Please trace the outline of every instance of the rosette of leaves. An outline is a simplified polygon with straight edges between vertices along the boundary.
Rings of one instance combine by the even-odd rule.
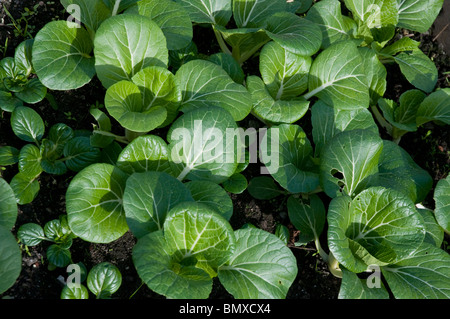
[[[17,236],[21,244],[31,247],[39,244],[44,241],[47,241],[53,243],[47,247],[46,254],[49,264],[49,269],[60,268],[68,266],[72,261],[70,250],[74,238],[76,238],[69,227],[67,220],[67,215],[63,215],[56,219],[47,222],[43,228],[39,225],[35,223],[27,223],[20,226],[17,233]]]
[[[0,178],[0,243],[0,293],[7,291],[15,282],[19,276],[22,268],[22,260],[21,251],[17,242],[17,240],[11,231],[17,221],[18,209],[13,190],[3,178]]]
[[[18,163],[19,172],[13,177],[10,183],[19,204],[27,204],[33,201],[40,189],[38,178],[42,172],[50,174],[61,175],[67,172],[68,169],[77,172],[100,159],[100,149],[91,146],[89,137],[80,135],[66,124],[60,123],[53,125],[49,130],[47,136],[45,136],[45,126],[43,120],[37,112],[28,107],[20,106],[15,109],[11,115],[11,126],[14,134],[22,140],[31,143],[25,145],[19,150],[13,147],[0,147],[0,165],[12,165]]]
[[[41,83],[39,79],[33,76],[33,67],[31,61],[31,52],[33,43],[32,39],[21,42],[16,48],[14,57],[7,57],[0,61],[0,106],[3,111],[12,112],[18,106],[20,106],[24,103],[34,104],[39,102],[44,99],[47,93],[47,88]]]

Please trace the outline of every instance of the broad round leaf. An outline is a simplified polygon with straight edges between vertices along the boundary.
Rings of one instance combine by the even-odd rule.
[[[287,203],[289,218],[291,222],[295,227],[296,229],[300,230],[300,234],[303,238],[303,240],[318,240],[324,228],[326,217],[326,211],[323,203],[317,195],[313,195],[309,197],[309,201],[294,198],[293,196],[290,196]]]
[[[404,28],[415,31],[424,33],[424,32],[428,31],[431,26],[435,20],[441,9],[443,4],[443,0],[432,0],[424,2],[422,1],[409,0],[399,1],[398,14],[399,12],[399,20],[398,27]]]
[[[46,256],[47,256],[49,262],[57,267],[61,267],[60,268],[68,266],[71,262],[71,255],[70,250],[64,248],[59,245],[54,244],[49,246],[46,252]]]
[[[194,200],[199,203],[205,204],[213,209],[223,217],[229,221],[233,213],[233,203],[230,197],[222,187],[212,182],[206,181],[191,181],[184,184],[190,192]]]
[[[222,285],[237,299],[281,299],[285,297],[298,272],[296,260],[289,248],[276,236],[262,230],[254,228],[248,228],[235,231],[236,241],[236,249],[229,262],[225,265],[219,268],[219,278]]]
[[[82,27],[78,28],[78,24],[67,21],[52,21],[45,25],[36,35],[32,51],[32,63],[37,75],[40,80],[47,88],[55,90],[69,90],[81,87],[90,82],[95,74],[94,59],[91,55],[93,47],[92,41],[88,32]]]
[[[221,183],[233,175],[241,159],[242,145],[237,124],[229,113],[223,109],[218,107],[204,107],[186,113],[177,119],[171,127],[167,136],[169,143],[171,165],[174,172],[177,172],[179,181],[186,178],[192,180],[209,180],[217,183]]]
[[[410,255],[403,260],[393,265],[386,267],[382,267],[382,272],[395,298],[400,299],[450,299],[450,257],[448,253],[441,249],[427,243],[424,243]]]
[[[244,84],[245,75],[241,67],[237,61],[230,55],[222,52],[218,52],[208,57],[208,61],[212,62],[218,65],[224,69],[233,80],[235,82],[240,84]]]
[[[286,50],[298,55],[307,56],[312,56],[320,49],[322,42],[322,35],[321,30],[318,25],[311,21],[300,17],[293,13],[285,12],[279,12],[270,17],[267,21],[265,28],[268,36]]]
[[[338,109],[345,109],[368,108],[370,99],[368,86],[362,58],[355,44],[350,41],[343,41],[330,46],[319,54],[312,64],[309,76],[309,92],[305,96],[306,99],[315,96],[324,101],[325,103]]]
[[[245,191],[248,185],[248,182],[246,178],[243,174],[239,173],[235,173],[227,180],[222,183],[223,186],[225,190],[231,193],[236,194],[240,194]]]
[[[269,129],[263,139],[261,145],[260,156],[261,160],[265,165],[267,170],[280,185],[291,193],[306,193],[315,190],[319,184],[319,177],[313,164],[310,158],[313,150],[311,144],[302,128],[297,125],[283,124],[284,125],[274,126]]]
[[[342,267],[342,281],[339,292],[338,299],[389,299],[389,294],[381,281],[380,287],[369,287],[368,284],[369,279],[360,279],[358,275]]]
[[[252,106],[251,96],[243,85],[235,83],[225,70],[215,63],[197,59],[189,62],[180,67],[175,76],[176,82],[182,91],[182,97],[180,110],[184,112],[208,106],[218,106],[223,108],[229,112],[233,117],[235,121],[239,121],[243,119],[250,113]]]
[[[15,50],[14,56],[15,66],[18,71],[27,77],[30,75],[33,70],[32,61],[31,63],[32,57],[32,47],[35,39],[27,39],[18,45]]]
[[[17,217],[18,213],[18,209],[15,196],[13,191],[9,184],[2,178],[0,178],[0,225],[8,229],[12,229],[14,227]]]
[[[321,153],[320,176],[320,183],[326,194],[333,198],[342,193],[353,197],[364,189],[365,187],[378,172],[378,166],[379,160],[383,147],[383,142],[379,136],[368,130],[361,130],[344,131],[336,135],[326,144]]]
[[[108,298],[119,289],[122,283],[122,275],[117,267],[112,264],[108,262],[102,262],[102,263],[95,265],[90,271],[87,278],[87,285],[90,291],[96,295],[100,299],[106,299]]]
[[[416,210],[413,202],[401,193],[380,187],[373,187],[363,191],[353,199],[347,196],[341,196],[336,198],[331,202],[328,213],[328,241],[330,250],[338,261],[350,271],[358,273],[366,270],[367,266],[372,264],[382,266],[400,261],[417,249],[423,241],[425,236],[425,230],[423,218]]]
[[[61,0],[61,3],[68,12],[74,14],[69,9],[75,6],[79,11],[79,17],[77,17],[91,32],[95,32],[98,28],[102,22],[111,16],[112,12],[103,0]]]
[[[436,219],[440,226],[448,232],[450,229],[450,179],[449,175],[446,179],[442,179],[437,183],[433,199],[434,197],[436,207],[435,208],[435,212]]]
[[[238,28],[258,28],[263,26],[269,17],[278,12],[285,11],[286,9],[286,1],[282,0],[259,0],[255,1],[239,0],[233,0],[233,17],[237,24]]]
[[[75,235],[87,241],[99,243],[108,243],[117,239],[123,235],[128,229],[122,202],[122,198],[126,182],[128,175],[112,165],[108,164],[93,164],[84,169],[73,178],[67,190],[66,197],[66,207],[69,225]]]
[[[39,244],[44,240],[46,239],[45,234],[43,229],[40,225],[33,223],[27,223],[22,225],[21,225],[17,233],[17,236],[21,243],[22,243],[27,246],[35,246]]]
[[[135,173],[128,178],[123,198],[123,203],[128,225],[135,236],[139,238],[151,232],[162,229],[165,220],[168,212],[175,206],[180,203],[193,200],[189,191],[181,182],[164,172],[155,172],[149,171],[144,173]]]
[[[135,139],[122,150],[117,160],[117,167],[128,174],[132,174],[136,172],[156,171],[165,172],[171,175],[171,171],[169,163],[169,151],[166,142],[158,136],[154,135],[148,135],[144,136],[141,136]]]
[[[95,48],[95,67],[99,78],[104,86],[108,88],[115,83],[124,80],[131,81],[132,77],[141,70],[149,66],[157,66],[166,67],[168,62],[168,51],[166,45],[166,38],[156,23],[147,17],[136,15],[118,15],[105,20],[100,26],[96,33],[94,42]]]
[[[17,173],[11,180],[10,185],[13,190],[18,204],[23,205],[31,203],[36,197],[40,189],[40,185],[38,181],[35,176],[29,176],[21,172]]]
[[[64,286],[61,292],[60,299],[89,299],[89,292],[87,288],[83,285],[81,283],[78,287],[76,286],[69,287],[68,285]]]
[[[225,26],[228,22],[232,14],[231,9],[231,0],[174,0],[180,3],[185,9],[188,13],[192,22],[198,23],[202,23],[217,24]]]
[[[192,23],[189,15],[182,5],[179,4],[170,0],[146,0],[137,2],[137,5],[130,8],[125,13],[139,14],[150,18],[158,24],[167,39],[167,48],[170,50],[178,50],[184,48],[191,42],[193,35]]]
[[[34,79],[29,80],[24,87],[24,89],[20,92],[16,93],[16,97],[27,103],[32,104],[38,103],[44,99],[47,93],[47,88],[36,78],[32,78]]]
[[[284,191],[279,188],[275,183],[273,178],[268,176],[258,176],[251,179],[247,189],[251,196],[257,199],[264,200],[269,200],[274,198],[284,193]]]
[[[7,166],[15,164],[19,161],[19,156],[20,152],[17,148],[10,146],[0,146],[0,166]]]
[[[2,243],[0,246],[0,294],[6,291],[14,284],[16,280],[19,276],[22,268],[22,257],[20,248],[17,244],[16,240],[8,228],[0,225],[0,242]]]
[[[90,142],[90,138],[81,136],[70,139],[65,145],[64,150],[65,163],[69,169],[73,171],[78,172],[92,164],[93,164],[99,161],[101,154],[100,149],[95,147],[91,146]]]
[[[432,93],[422,101],[417,111],[416,118],[417,125],[422,125],[427,122],[432,121],[436,121],[444,123],[450,125],[450,88],[445,88],[436,91]]]
[[[25,141],[30,142],[38,142],[43,137],[45,130],[44,122],[38,113],[34,110],[28,107],[16,107],[11,116],[11,126],[16,136]]]

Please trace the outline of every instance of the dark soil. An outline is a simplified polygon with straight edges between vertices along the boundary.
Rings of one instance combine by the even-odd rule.
[[[278,223],[286,225],[291,233],[290,246],[297,260],[299,273],[286,297],[292,299],[335,299],[338,295],[341,280],[330,274],[326,264],[315,253],[314,246],[298,247],[293,246],[297,233],[290,224],[287,216],[286,199],[282,196],[270,201],[259,201],[253,198],[246,191],[238,195],[231,195],[234,205],[234,213],[230,222],[235,230],[247,223],[251,223],[258,227],[273,233]],[[111,244],[95,244],[75,239],[71,249],[72,259],[75,263],[82,261],[88,269],[101,262],[108,261],[117,266],[122,273],[123,282],[118,292],[112,296],[118,299],[132,299],[162,298],[143,284],[137,274],[131,259],[132,249],[136,241],[131,233],[128,233]],[[19,299],[58,299],[67,274],[64,269],[48,270],[46,255],[47,244],[44,243],[34,247],[29,247],[29,253],[23,252],[22,272],[15,285],[0,297]],[[51,91],[58,105],[57,111],[45,100],[32,107],[45,119],[47,128],[56,123],[65,123],[75,129],[92,129],[93,118],[89,114],[89,109],[92,104],[103,103],[104,89],[97,79],[77,90],[61,92]],[[52,19],[60,19],[65,16],[59,1],[13,0],[0,0],[0,58],[13,55],[15,47],[24,39],[24,35],[15,35],[11,19],[4,14],[5,6],[23,29],[26,23],[20,18],[26,7],[36,12],[27,17],[29,36],[34,36],[36,32]],[[406,149],[417,163],[431,174],[435,183],[446,176],[450,170],[449,129],[430,124],[416,132],[405,135],[400,145]],[[41,225],[66,213],[65,208],[65,192],[74,174],[70,172],[61,176],[42,174],[39,180],[41,187],[38,197],[30,205],[20,205],[18,218],[14,232],[24,223],[33,222]],[[449,68],[449,58],[440,44],[432,39],[440,30],[432,30],[432,34],[416,34],[410,35],[423,42],[422,48],[426,54],[433,57],[439,68],[439,87],[448,86],[449,75],[444,74]],[[15,137],[10,128],[10,114],[4,112],[0,118],[0,146],[9,145],[20,148],[25,144]],[[200,53],[211,54],[219,51],[217,44],[202,42],[201,39],[214,39],[214,35],[207,29],[197,28],[195,35]],[[394,99],[410,85],[399,77],[388,93]],[[216,279],[210,298],[232,298]],[[258,73],[256,58],[248,61],[244,66],[245,72]],[[245,173],[248,180],[257,175],[259,168],[258,164],[251,164]],[[17,168],[9,167],[1,174],[8,181],[17,173]],[[262,124],[250,116],[242,125],[256,128]],[[431,207],[435,204],[430,196],[425,204]],[[305,131],[310,132],[308,128],[304,126]]]

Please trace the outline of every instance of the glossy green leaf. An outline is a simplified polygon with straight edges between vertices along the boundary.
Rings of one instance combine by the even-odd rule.
[[[126,11],[128,13],[139,14],[151,18],[161,29],[167,40],[167,48],[170,50],[176,50],[184,48],[191,42],[193,35],[192,23],[189,15],[182,5],[170,0],[146,0],[137,2],[137,4]]]
[[[349,41],[343,41],[330,46],[319,54],[312,64],[309,77],[309,92],[304,97],[308,99],[313,96],[316,96],[327,104],[338,109],[345,109],[368,108],[370,100],[369,91],[362,58],[355,44]]]
[[[177,72],[175,76],[176,82],[182,91],[182,100],[180,110],[185,112],[207,106],[219,106],[230,112],[236,122],[243,119],[250,113],[252,105],[251,97],[244,86],[236,83],[232,80],[226,71],[214,63],[202,60],[193,60],[183,65]]]
[[[164,172],[171,174],[171,171],[169,163],[169,151],[166,142],[158,136],[154,135],[147,135],[138,137],[125,147],[120,154],[117,160],[117,167],[129,174],[137,172],[155,171]]]
[[[139,1],[140,0],[103,0],[103,1],[112,12],[117,6],[117,13],[120,13],[133,5]]]
[[[22,258],[21,251],[17,243],[15,238],[9,229],[1,225],[0,226],[0,242],[2,243],[0,246],[0,294],[8,290],[16,281],[20,274],[22,267]]]
[[[34,79],[29,80],[26,84],[21,92],[16,93],[16,97],[27,103],[32,104],[38,103],[44,99],[47,93],[47,88],[36,78],[32,78]]]
[[[192,22],[199,23],[208,23],[213,24],[226,25],[231,17],[231,0],[176,0],[176,2],[179,2],[185,9],[188,12]]]
[[[39,148],[32,144],[27,144],[21,149],[19,157],[19,162],[18,167],[20,172],[27,176],[31,178],[37,177],[44,170],[41,166],[42,157]]]
[[[86,26],[92,31],[95,32],[103,21],[110,17],[113,11],[105,4],[103,0],[61,0],[61,3],[68,12],[73,14],[69,9],[76,5],[79,12],[80,16],[74,18],[77,18]]]
[[[426,232],[424,243],[428,243],[433,245],[439,248],[443,244],[444,236],[445,231],[438,223],[436,219],[435,214],[432,210],[423,208],[417,208],[417,210],[423,218]]]
[[[48,247],[46,253],[49,262],[57,267],[61,267],[60,268],[68,266],[71,262],[71,255],[70,250],[64,248],[59,245],[53,244]]]
[[[151,232],[162,229],[168,212],[179,203],[193,201],[190,191],[178,180],[164,172],[156,172],[148,171],[144,173],[135,173],[128,178],[123,198],[123,204],[129,228],[138,239]]]
[[[298,55],[307,56],[312,56],[320,49],[322,41],[322,35],[321,30],[318,25],[311,21],[300,17],[292,13],[286,12],[279,12],[268,18],[265,28],[268,36],[286,50]]]
[[[268,90],[273,98],[277,100],[285,100],[290,98],[294,98],[305,92],[307,90],[309,70],[313,59],[292,53],[286,50],[275,42],[270,42],[262,48],[260,59],[260,64],[259,66],[262,78]]]
[[[438,182],[434,193],[435,207],[435,213],[436,219],[440,226],[448,232],[450,229],[450,177],[445,178],[447,179],[443,179]]]
[[[272,126],[267,132],[263,139],[260,157],[262,162],[266,165],[267,170],[280,185],[291,193],[306,193],[315,190],[319,183],[319,178],[318,174],[314,172],[314,166],[310,158],[313,150],[311,144],[302,128],[297,125],[292,125],[284,124],[277,126]]]
[[[380,287],[369,287],[368,280],[370,279],[362,279],[358,278],[358,275],[354,273],[343,268],[342,273],[343,275],[338,297],[340,299],[389,299],[389,294],[385,287],[381,281]]]
[[[128,175],[112,165],[106,164],[93,164],[84,169],[75,176],[70,183],[66,195],[66,207],[69,225],[75,235],[86,241],[101,243],[107,243],[115,240],[122,236],[128,229],[122,199],[125,186]]]
[[[386,76],[387,78],[387,73],[386,69],[383,64],[379,61],[378,57],[375,51],[370,49],[366,47],[357,48],[363,60],[363,68],[365,71],[368,83],[369,92],[370,98],[370,105],[376,105],[377,101],[383,96],[386,90],[387,83]]]
[[[394,263],[406,258],[419,247],[425,237],[425,231],[424,222],[421,216],[416,210],[413,201],[397,191],[378,187],[373,187],[365,190],[353,199],[347,196],[341,196],[332,200],[328,212],[328,241],[330,250],[339,263],[349,270],[356,273],[363,272],[370,265],[383,266]]]
[[[411,0],[397,0],[398,5],[399,21],[398,25],[399,27],[423,33],[427,31],[431,26],[435,20],[441,9],[443,5],[443,0],[431,0],[427,1]]]
[[[65,145],[64,150],[65,163],[69,169],[73,171],[78,172],[92,164],[97,163],[100,159],[101,154],[100,149],[95,147],[91,146],[90,142],[90,138],[86,137],[75,137],[67,142]]]
[[[70,287],[66,285],[67,286],[64,286],[61,292],[60,299],[89,299],[89,292],[87,288],[83,285],[81,283],[78,287],[74,285],[74,286]]]
[[[20,172],[14,176],[11,181],[10,185],[13,190],[18,204],[23,205],[31,203],[36,197],[40,189],[40,185],[38,180],[23,173]]]
[[[237,61],[230,55],[222,52],[218,52],[208,57],[208,61],[212,62],[218,65],[227,72],[229,76],[233,79],[233,81],[239,84],[243,84],[245,77],[245,75],[241,67]]]
[[[300,235],[304,241],[318,240],[324,228],[326,217],[326,212],[324,204],[317,195],[312,195],[308,200],[298,199],[292,196],[289,197],[287,204],[289,219],[296,229],[300,231]]]
[[[417,116],[416,121],[417,125],[422,125],[427,122],[432,121],[436,121],[444,123],[448,125],[450,124],[450,88],[444,88],[436,91],[432,93],[422,101],[417,111]]]
[[[383,147],[383,142],[379,136],[368,130],[361,130],[344,131],[334,136],[324,147],[321,152],[320,177],[320,183],[326,194],[333,198],[342,193],[353,197],[364,189],[365,187],[378,172],[378,166],[379,160]]]
[[[144,68],[151,66],[155,66],[166,67],[168,62],[168,53],[166,39],[163,33],[157,24],[148,17],[137,15],[120,15],[109,18],[103,22],[97,31],[94,42],[95,48],[95,67],[98,76],[104,86],[108,88],[115,83],[124,80],[131,81],[134,75]]]
[[[238,127],[231,115],[223,109],[218,107],[204,107],[186,113],[177,119],[171,127],[167,135],[169,143],[171,166],[173,171],[179,180],[189,179],[190,180],[208,180],[216,183],[220,183],[224,181],[234,174],[241,158],[242,148]]]
[[[19,71],[19,72],[28,77],[33,70],[32,61],[32,47],[35,39],[27,39],[19,44],[16,48],[14,54],[15,66]]]
[[[382,267],[382,272],[392,292],[397,299],[450,299],[450,257],[448,253],[441,249],[427,243],[423,243],[410,255],[398,263],[386,267]]]
[[[108,262],[102,262],[102,263],[95,265],[90,271],[87,278],[87,285],[90,291],[100,299],[107,299],[119,289],[122,283],[122,275],[119,269],[114,265]]]
[[[237,299],[280,299],[285,298],[289,288],[293,282],[297,274],[297,266],[295,258],[290,250],[279,238],[274,235],[259,229],[253,228],[248,228],[235,231],[236,241],[236,249],[229,262],[225,265],[219,268],[219,278],[222,285]]]
[[[45,129],[44,123],[42,119],[38,113],[34,110],[28,107],[17,107],[12,114],[10,119],[12,129],[16,136],[25,141],[30,142],[38,142],[43,137]]]
[[[8,229],[12,229],[16,222],[18,213],[18,209],[15,196],[13,191],[9,184],[2,178],[0,178],[0,225]]]
[[[246,177],[240,173],[235,173],[227,180],[222,183],[223,186],[225,190],[231,193],[236,194],[241,194],[247,188],[248,184]]]
[[[48,88],[55,90],[69,90],[81,87],[90,82],[95,74],[94,59],[91,55],[93,44],[90,35],[83,27],[78,28],[76,23],[67,21],[52,21],[44,26],[36,35],[32,51],[32,60],[33,66],[40,81]]]
[[[273,178],[268,176],[258,176],[251,179],[247,189],[251,196],[257,199],[264,200],[269,200],[275,198],[280,195],[284,193],[275,183]]]
[[[40,225],[33,223],[27,223],[20,226],[17,233],[17,236],[21,243],[27,246],[35,246],[39,244],[44,240],[46,240],[45,234],[43,229]]]
[[[286,1],[282,0],[253,0],[249,1],[243,0],[233,0],[233,17],[237,24],[238,28],[248,28],[263,27],[269,17],[278,12],[285,11],[286,7]]]
[[[1,146],[0,149],[0,166],[7,166],[12,165],[18,162],[19,161],[19,157],[20,151],[14,147],[10,146]]]

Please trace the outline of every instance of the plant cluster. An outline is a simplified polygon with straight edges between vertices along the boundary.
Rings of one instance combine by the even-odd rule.
[[[450,176],[438,182],[434,191],[435,210],[419,206],[434,186],[431,176],[398,144],[402,136],[431,121],[441,125],[450,125],[450,88],[436,89],[438,73],[435,64],[419,49],[419,41],[396,37],[399,27],[423,33],[429,29],[444,1],[374,0],[365,1],[313,0],[60,0],[71,15],[67,21],[51,21],[16,49],[15,57],[0,61],[0,107],[11,114],[11,129],[20,140],[32,143],[19,150],[11,146],[0,148],[0,166],[18,164],[19,172],[9,183],[0,178],[0,292],[6,291],[18,277],[21,267],[21,252],[11,231],[16,222],[18,206],[32,202],[38,194],[40,173],[64,174],[69,170],[76,172],[66,192],[66,215],[44,225],[22,224],[16,235],[24,246],[33,246],[44,240],[53,242],[46,252],[51,265],[64,268],[72,262],[69,249],[74,238],[94,243],[111,243],[130,231],[138,239],[131,258],[141,279],[153,291],[170,298],[208,298],[215,277],[236,298],[285,298],[298,273],[296,258],[286,244],[286,234],[281,226],[275,235],[254,227],[232,228],[233,203],[228,193],[248,192],[257,199],[264,200],[285,196],[290,221],[301,233],[296,245],[314,242],[318,252],[334,275],[343,278],[339,298],[410,298],[450,298],[450,255],[440,247],[450,229],[449,192]],[[92,107],[90,113],[96,122],[91,132],[77,131],[62,123],[51,126],[46,137],[44,121],[32,107],[22,105],[37,103],[46,97],[47,90],[74,91],[90,82],[97,76],[105,90],[104,107]],[[119,289],[121,278],[114,266],[106,263],[103,270],[90,270],[101,275],[101,279],[87,279],[87,286],[98,297],[109,296]],[[403,92],[398,102],[385,97],[389,64],[395,64],[415,89]],[[193,28],[211,29],[222,52],[201,56],[193,39]],[[256,142],[239,134],[250,115],[268,129],[257,145],[263,146],[256,155],[250,147]],[[88,291],[84,285],[65,286],[63,298],[88,298]],[[268,173],[247,181],[245,169],[259,159]],[[373,271],[385,281],[373,289],[361,274]],[[250,60],[259,62],[255,74],[245,74],[243,67]],[[306,133],[300,125],[310,111],[312,131]],[[93,287],[100,281],[107,281],[106,292]],[[393,139],[381,139],[380,127]]]

